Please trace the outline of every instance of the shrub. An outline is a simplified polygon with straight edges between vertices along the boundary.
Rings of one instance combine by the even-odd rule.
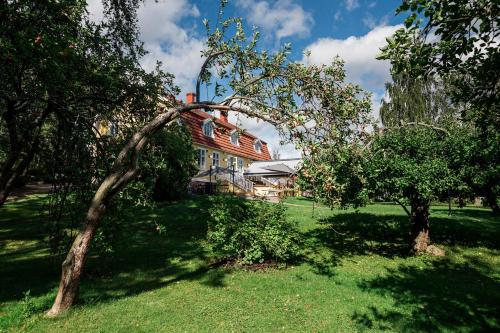
[[[212,249],[220,258],[235,259],[241,264],[261,263],[270,259],[280,262],[285,262],[294,259],[299,254],[298,231],[296,224],[286,219],[284,206],[280,204],[272,204],[261,201],[253,201],[241,199],[230,195],[218,195],[211,197],[212,206],[209,210],[210,217],[208,225],[208,241]]]
[[[188,185],[192,178],[197,173],[196,158],[196,152],[192,145],[192,141],[190,132],[185,126],[173,124],[169,128],[162,131],[153,138],[151,148],[154,152],[151,164],[153,164],[154,172],[156,179],[153,190],[153,197],[155,201],[173,201],[178,200],[187,194]]]

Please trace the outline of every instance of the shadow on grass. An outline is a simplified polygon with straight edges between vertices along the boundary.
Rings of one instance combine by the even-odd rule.
[[[406,215],[368,213],[364,212],[342,212],[319,220],[320,226],[303,234],[310,252],[306,254],[306,259],[312,266],[317,273],[330,276],[334,276],[335,268],[342,260],[359,255],[377,255],[391,259],[397,257],[404,257],[409,255],[409,221]],[[481,246],[493,249],[500,249],[500,224],[489,211],[474,209],[462,210],[458,213],[448,217],[439,208],[431,210],[431,242],[439,245],[476,247]]]
[[[498,331],[500,327],[499,317],[500,309],[500,295],[499,282],[489,276],[495,275],[487,263],[483,263],[482,268],[466,263],[458,263],[445,259],[433,261],[425,267],[402,265],[395,269],[388,269],[384,275],[361,283],[360,288],[367,292],[394,299],[397,310],[387,310],[370,307],[368,311],[354,314],[353,319],[361,331],[366,329],[387,330],[394,330],[402,332],[436,332],[440,331],[463,332],[475,332]]]
[[[156,211],[137,210],[131,215],[135,218],[125,224],[128,229],[124,234],[124,241],[118,245],[113,256],[101,256],[91,253],[87,263],[80,291],[80,304],[92,304],[137,294],[183,280],[198,280],[204,284],[216,287],[224,286],[224,270],[214,269],[209,263],[203,245],[206,234],[207,208],[209,203],[203,198],[199,198],[161,207]],[[43,226],[43,220],[32,218],[36,215],[31,205],[37,201],[33,200],[25,203],[15,203],[8,212],[0,212],[0,240],[5,243],[9,241],[9,247],[0,250],[0,296],[0,303],[20,299],[25,291],[29,290],[32,297],[55,293],[59,279],[61,259],[50,255],[43,239],[45,230]],[[166,227],[166,234],[162,235],[155,231],[154,224],[149,222],[153,219]],[[10,248],[19,241],[19,249]],[[19,217],[20,211],[25,216]]]

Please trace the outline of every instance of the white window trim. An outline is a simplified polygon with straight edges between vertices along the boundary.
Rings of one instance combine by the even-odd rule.
[[[198,166],[200,170],[204,170],[206,165],[207,155],[207,150],[204,148],[198,148]],[[202,162],[201,155],[203,155],[203,164],[200,162]],[[203,154],[201,154],[201,151],[203,151]]]
[[[244,159],[240,157],[237,157],[236,160],[236,168],[239,173],[243,173],[244,171]],[[241,168],[240,170],[240,166],[241,164]]]
[[[214,138],[215,130],[215,125],[212,119],[205,119],[202,123],[202,131],[203,135],[209,137]],[[207,135],[205,132],[205,126],[209,123],[212,129],[211,132],[211,135]]]
[[[239,138],[239,134],[238,134],[236,129],[235,129],[230,132],[230,134],[229,139],[231,144],[235,146],[240,146]],[[237,134],[236,139],[236,143],[237,144],[233,143],[233,135],[236,134]]]
[[[220,153],[218,152],[213,152],[212,155],[212,166],[219,167],[220,167]],[[215,158],[215,155],[217,155],[217,158]],[[215,163],[217,160],[217,166]]]
[[[262,151],[263,145],[261,140],[259,139],[255,139],[253,145],[254,151],[260,154],[262,153]],[[257,144],[260,145],[260,150],[257,150],[256,148]]]
[[[235,162],[237,159],[237,157],[232,155],[227,155],[227,168],[230,168],[231,169],[233,165],[233,164],[230,163],[231,159],[234,159]],[[236,166],[235,164],[235,168],[236,170]]]

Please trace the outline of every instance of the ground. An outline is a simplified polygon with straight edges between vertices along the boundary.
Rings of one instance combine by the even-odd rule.
[[[458,332],[500,331],[500,221],[487,210],[475,208],[454,209],[452,216],[448,216],[446,206],[433,206],[431,212],[431,239],[447,251],[445,258],[413,257],[407,254],[407,218],[400,207],[388,204],[375,204],[358,210],[332,210],[316,206],[313,218],[311,201],[298,198],[287,199],[287,215],[298,222],[304,237],[304,255],[300,261],[285,268],[260,271],[234,270],[211,266],[211,255],[204,242],[207,201],[203,198],[190,199],[176,204],[166,205],[155,211],[139,210],[133,212],[134,218],[127,221],[127,243],[117,248],[116,252],[99,261],[94,255],[89,261],[87,273],[82,284],[79,304],[62,318],[46,319],[42,313],[50,307],[58,284],[60,258],[50,256],[44,234],[43,199],[31,196],[9,204],[0,209],[0,331],[63,332],[184,332],[243,331],[351,332],[355,331]],[[166,227],[164,234],[158,233],[149,221],[154,219]]]

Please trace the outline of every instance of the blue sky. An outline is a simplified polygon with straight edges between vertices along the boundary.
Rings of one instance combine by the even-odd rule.
[[[380,47],[385,44],[385,38],[401,26],[404,16],[395,16],[395,10],[402,0],[230,0],[225,15],[242,17],[248,30],[254,25],[262,32],[261,47],[271,50],[276,49],[281,43],[290,42],[293,48],[292,58],[296,61],[318,64],[329,63],[334,56],[339,55],[346,61],[347,80],[359,84],[366,90],[373,94],[373,115],[377,118],[380,100],[384,94],[384,83],[390,80],[390,64],[375,59]],[[153,69],[157,60],[162,61],[164,69],[176,75],[176,83],[181,87],[183,96],[187,91],[194,91],[194,84],[201,62],[200,51],[203,47],[205,33],[202,21],[205,17],[212,21],[216,19],[219,4],[219,0],[145,0],[138,13],[141,36],[149,53],[141,62],[146,69]],[[239,120],[245,128],[268,142],[272,150],[279,150],[282,157],[293,157],[299,154],[292,145],[280,146],[278,136],[271,126],[232,114],[229,119],[235,122]],[[96,19],[100,19],[102,9],[100,0],[89,0],[89,11]],[[311,51],[311,56],[305,59],[302,53],[306,50]]]

